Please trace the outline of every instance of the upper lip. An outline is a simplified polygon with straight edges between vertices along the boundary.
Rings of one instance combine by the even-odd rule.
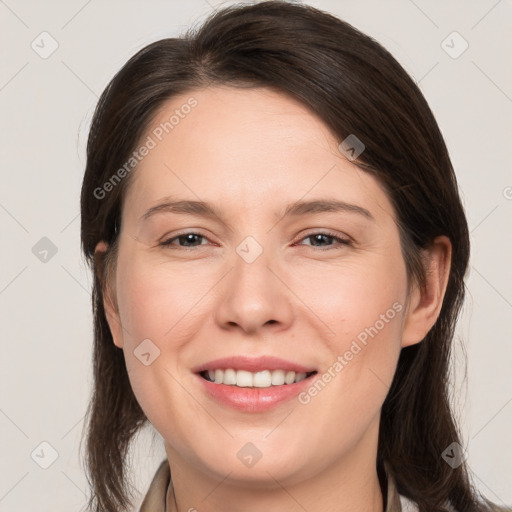
[[[308,367],[298,363],[272,356],[249,357],[247,356],[232,356],[213,360],[200,365],[191,370],[195,373],[200,373],[207,370],[226,369],[231,369],[244,370],[252,372],[257,372],[265,370],[277,370],[294,371],[297,373],[309,373],[315,371],[315,368]]]

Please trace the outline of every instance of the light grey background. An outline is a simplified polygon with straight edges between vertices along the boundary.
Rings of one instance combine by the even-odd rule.
[[[91,278],[79,251],[79,195],[85,162],[84,150],[88,127],[97,98],[117,70],[140,48],[161,37],[176,36],[222,3],[213,0],[135,1],[45,1],[0,0],[0,93],[1,157],[0,220],[2,243],[0,274],[1,351],[0,362],[0,512],[81,510],[87,489],[79,448],[84,413],[91,388],[91,357],[92,325],[90,299]],[[511,224],[512,212],[512,71],[510,65],[512,41],[512,2],[504,0],[443,1],[409,0],[382,1],[314,0],[308,3],[338,15],[385,45],[419,83],[432,108],[447,142],[458,177],[471,231],[472,253],[467,300],[454,351],[456,372],[454,395],[468,457],[478,489],[497,503],[512,503],[512,378],[511,374],[512,250]],[[159,435],[151,446],[151,429],[146,430],[134,451],[133,480],[143,494],[159,463],[165,456]],[[44,236],[51,240],[58,252],[43,262],[31,250]],[[39,55],[53,44],[43,30],[59,43],[56,51],[45,60]],[[59,456],[46,470],[39,466],[52,461],[52,448]],[[468,360],[467,380],[464,380],[464,345]],[[470,46],[458,58],[465,42],[452,32],[456,30]]]

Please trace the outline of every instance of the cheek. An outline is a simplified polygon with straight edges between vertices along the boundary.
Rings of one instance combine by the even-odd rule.
[[[165,265],[149,265],[133,256],[118,261],[117,285],[117,295],[120,316],[123,328],[123,350],[131,387],[136,398],[148,419],[159,432],[166,432],[169,439],[182,438],[181,423],[175,421],[176,411],[188,410],[191,416],[202,414],[199,406],[188,397],[179,384],[183,380],[179,373],[181,344],[185,343],[185,337],[178,335],[186,322],[179,323],[199,297],[193,299],[199,291],[192,286],[193,294],[184,293],[182,286],[184,280],[182,274],[177,280],[176,273],[165,272]]]
[[[354,435],[361,430],[380,409],[393,378],[401,347],[402,326],[407,290],[407,282],[405,266],[401,258],[366,257],[364,262],[346,266],[338,272],[330,270],[327,276],[317,272],[314,277],[303,281],[301,290],[308,298],[308,305],[329,328],[325,337],[325,342],[330,356],[319,375],[317,383],[306,391],[301,402],[316,411],[311,416],[333,425],[333,435],[348,435],[348,429]],[[329,283],[329,287],[321,286],[322,281]],[[347,422],[347,413],[351,419],[351,427]]]
[[[134,257],[124,265],[120,262],[117,284],[117,293],[120,315],[124,327],[125,343],[134,344],[146,338],[154,340],[157,345],[167,347],[171,339],[173,343],[179,340],[180,321],[191,311],[208,289],[208,284],[190,269],[170,269],[163,264],[150,264]]]
[[[300,274],[300,279],[296,279],[292,286],[305,301],[312,312],[316,314],[325,327],[325,339],[334,348],[341,350],[361,333],[360,338],[364,339],[366,330],[376,325],[379,331],[393,332],[395,338],[399,337],[401,326],[401,316],[407,292],[407,282],[405,266],[401,258],[383,257],[379,255],[368,255],[370,256],[338,265],[321,265]],[[311,313],[304,311],[305,316],[311,315]]]
[[[195,402],[190,402],[190,398],[179,383],[188,376],[183,375],[183,349],[201,326],[200,318],[208,305],[207,294],[214,284],[205,273],[199,273],[191,267],[179,269],[161,263],[150,262],[136,254],[119,258],[116,284],[118,305],[123,328],[124,354],[130,381],[134,394],[149,420],[158,429],[179,429],[179,424],[173,418],[172,411],[189,411],[188,416],[195,417],[203,412]],[[144,364],[144,354],[150,352],[145,361],[151,364]],[[173,437],[178,431],[173,431]]]

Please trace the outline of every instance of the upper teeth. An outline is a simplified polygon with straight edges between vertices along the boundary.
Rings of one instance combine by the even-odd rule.
[[[296,373],[295,371],[275,370],[271,371],[267,370],[256,372],[255,373],[243,370],[225,369],[217,369],[215,370],[208,370],[208,376],[210,380],[218,384],[233,385],[241,387],[255,387],[264,388],[276,385],[290,384],[304,380],[308,374],[304,373]]]

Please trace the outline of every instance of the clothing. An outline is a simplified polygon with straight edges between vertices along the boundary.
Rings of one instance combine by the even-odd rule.
[[[167,491],[172,499],[173,486],[170,483],[170,467],[166,458],[160,465],[150,485],[139,512],[166,512],[166,497]],[[398,494],[394,480],[391,475],[386,474],[387,488],[387,504],[384,512],[418,512],[417,506],[412,502],[406,498]]]

